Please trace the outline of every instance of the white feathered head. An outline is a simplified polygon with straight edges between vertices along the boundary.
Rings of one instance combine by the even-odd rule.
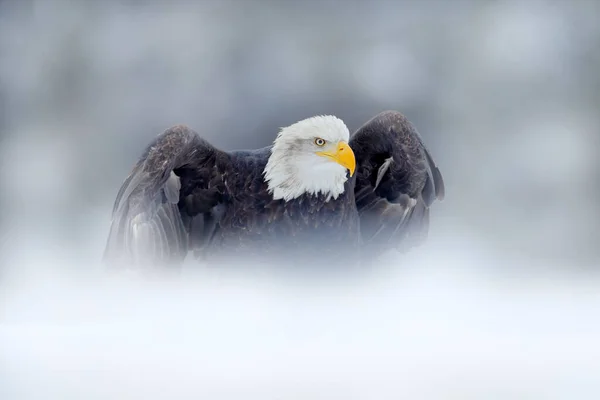
[[[353,175],[355,168],[355,155],[348,144],[349,138],[349,131],[343,121],[334,116],[327,115],[311,117],[281,129],[273,144],[270,157],[264,170],[265,180],[268,184],[268,189],[275,199],[291,200],[305,194],[324,194],[328,200],[337,198],[344,190],[344,184],[347,179],[347,169]]]

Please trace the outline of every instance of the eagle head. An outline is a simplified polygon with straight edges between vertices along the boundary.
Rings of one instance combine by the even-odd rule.
[[[291,200],[305,194],[323,194],[328,199],[336,199],[344,190],[344,184],[348,178],[347,170],[352,177],[355,169],[355,156],[348,143],[349,139],[349,131],[343,121],[334,116],[327,115],[311,117],[281,129],[274,142],[271,150],[271,154],[264,170],[264,177],[268,185],[268,189],[275,199]]]

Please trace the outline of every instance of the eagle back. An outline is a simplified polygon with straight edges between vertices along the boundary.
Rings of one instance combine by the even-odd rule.
[[[346,181],[344,194],[327,202],[324,195],[304,195],[292,200],[274,200],[265,182],[263,172],[270,153],[268,147],[255,151],[234,152],[230,173],[223,176],[224,193],[222,203],[224,207],[219,223],[219,228],[212,242],[211,251],[232,255],[238,253],[255,256],[283,256],[287,258],[293,257],[305,259],[310,248],[315,248],[318,254],[327,254],[331,257],[347,256],[348,249],[357,249],[359,234],[358,217],[354,197],[354,178]]]

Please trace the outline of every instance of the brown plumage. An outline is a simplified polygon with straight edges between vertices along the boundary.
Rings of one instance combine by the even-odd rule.
[[[406,249],[424,242],[429,228],[429,209],[434,200],[444,198],[444,184],[441,174],[417,132],[402,114],[390,110],[374,117],[352,135],[349,143],[356,157],[356,173],[344,183],[344,192],[338,198],[327,201],[324,195],[304,195],[289,201],[273,199],[264,180],[263,172],[271,151],[271,146],[253,151],[224,152],[214,147],[185,125],[172,127],[157,137],[147,148],[120,189],[115,202],[112,223],[104,257],[110,265],[179,265],[190,251],[210,262],[231,257],[242,257],[246,260],[291,261],[297,264],[346,265],[360,259],[370,259],[391,248]]]

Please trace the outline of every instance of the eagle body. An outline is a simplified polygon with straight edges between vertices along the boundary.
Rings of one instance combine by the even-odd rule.
[[[179,266],[189,253],[216,266],[230,260],[237,263],[266,262],[283,263],[318,268],[353,265],[374,259],[389,249],[405,250],[422,243],[426,238],[429,226],[429,209],[434,200],[443,198],[445,190],[441,174],[412,124],[401,113],[390,111],[379,114],[356,131],[351,138],[343,121],[331,116],[312,117],[282,129],[272,145],[261,149],[226,152],[216,148],[188,127],[179,125],[166,130],[148,146],[121,187],[113,207],[113,218],[104,257],[111,266]]]
[[[201,258],[224,261],[243,258],[256,261],[262,260],[309,263],[313,261],[304,249],[306,245],[319,246],[320,250],[319,260],[323,261],[323,253],[333,262],[337,260],[348,262],[355,258],[360,236],[358,211],[354,205],[354,179],[346,181],[344,191],[338,198],[327,201],[324,194],[304,194],[292,200],[275,199],[269,193],[263,174],[271,150],[271,146],[255,151],[234,151],[215,168],[209,171],[202,171],[201,167],[187,174],[184,170],[176,172],[181,173],[183,203],[180,211],[192,235],[192,243],[202,243],[203,237],[195,241],[195,233],[204,232],[204,218],[198,220],[197,215],[208,210],[194,207],[198,200],[210,195],[209,191],[191,179],[187,181],[186,176],[199,176],[204,173],[221,186],[217,209],[213,210],[219,221],[219,229],[215,230],[209,246],[196,249],[196,255]]]

